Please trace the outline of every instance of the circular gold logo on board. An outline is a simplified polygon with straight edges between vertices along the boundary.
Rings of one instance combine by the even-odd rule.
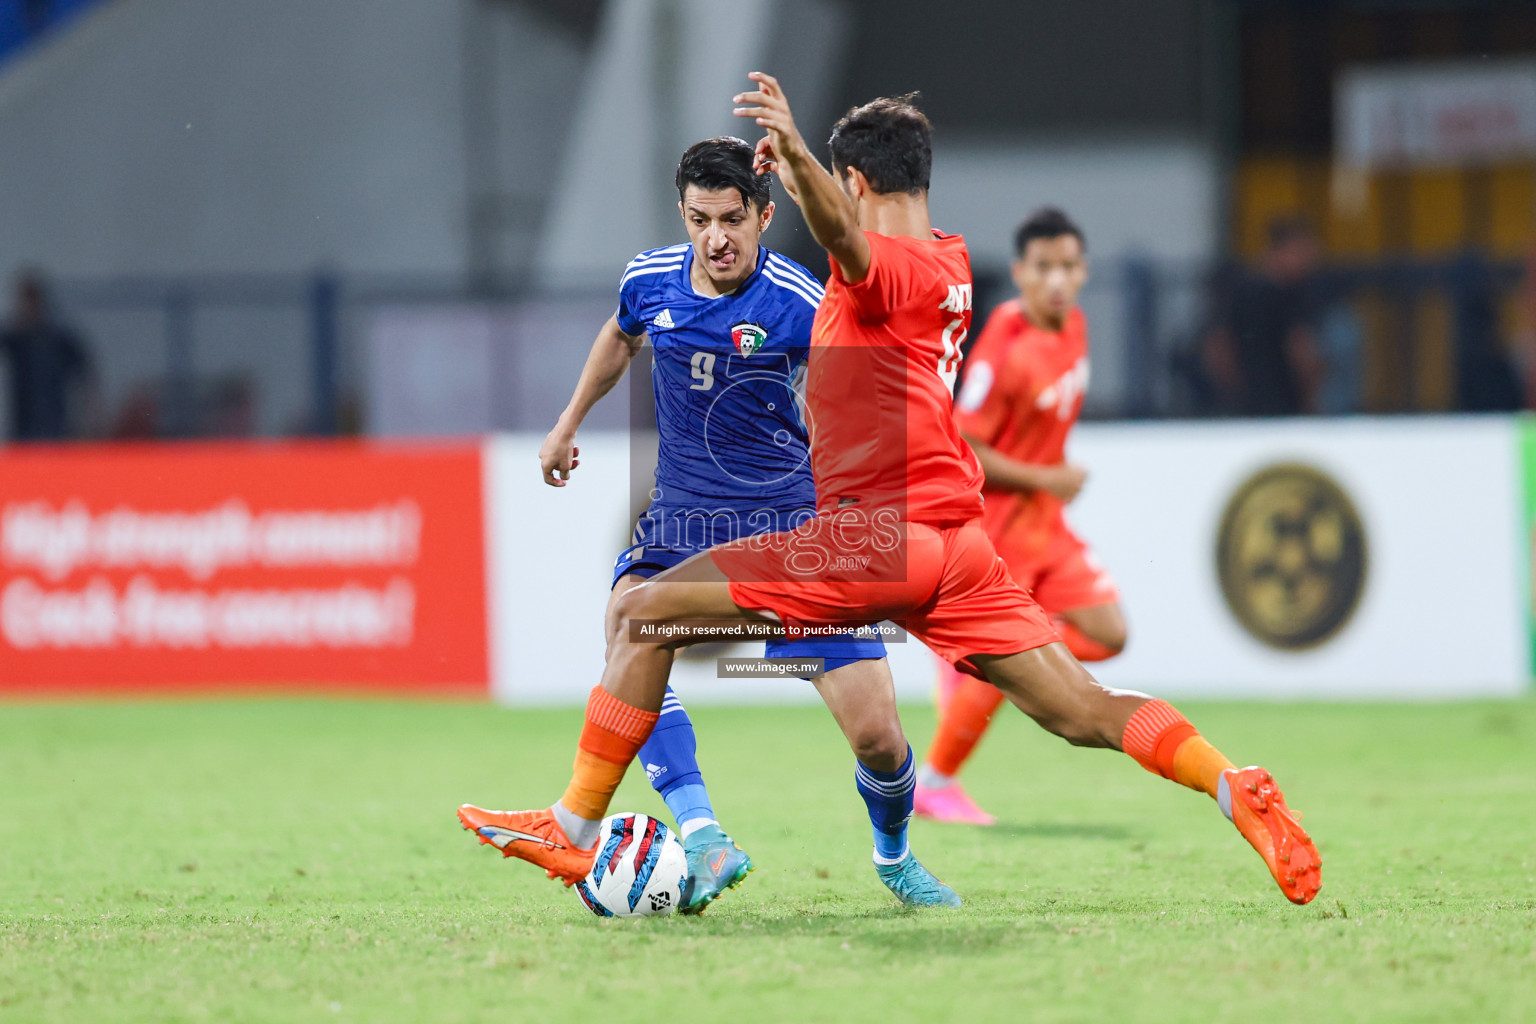
[[[1261,471],[1243,483],[1226,506],[1218,534],[1216,558],[1221,588],[1229,609],[1254,637],[1275,648],[1297,650],[1317,646],[1335,635],[1350,619],[1364,590],[1367,556],[1365,533],[1359,515],[1343,490],[1331,479],[1314,468],[1299,464],[1279,464]]]

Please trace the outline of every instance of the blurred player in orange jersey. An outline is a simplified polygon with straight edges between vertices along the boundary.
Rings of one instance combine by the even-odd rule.
[[[1100,661],[1117,655],[1126,643],[1126,628],[1114,583],[1067,524],[1063,512],[1084,485],[1086,471],[1066,461],[1065,442],[1080,413],[1089,378],[1087,325],[1076,299],[1087,278],[1086,241],[1080,228],[1058,209],[1046,208],[1033,213],[1017,230],[1012,275],[1020,295],[995,309],[970,354],[970,366],[955,407],[961,431],[986,473],[984,526],[1014,579],[1049,613],[1063,642],[1080,661]],[[917,782],[915,814],[938,821],[990,825],[996,820],[973,802],[956,778],[1005,697],[996,687],[940,661],[940,722]]]

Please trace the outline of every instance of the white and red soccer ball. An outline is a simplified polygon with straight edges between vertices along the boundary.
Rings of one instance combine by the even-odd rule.
[[[595,860],[587,876],[574,887],[586,908],[599,917],[636,917],[668,914],[678,907],[687,870],[686,857],[681,844],[665,824],[644,814],[620,813],[605,818],[601,823]]]

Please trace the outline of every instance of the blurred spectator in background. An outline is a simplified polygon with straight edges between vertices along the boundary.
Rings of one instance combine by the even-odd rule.
[[[1340,415],[1360,412],[1363,406],[1365,329],[1348,293],[1337,280],[1331,285],[1318,288],[1316,332],[1322,376],[1316,395],[1314,412],[1325,415]]]
[[[0,334],[0,354],[9,372],[11,425],[10,438],[17,441],[61,440],[81,436],[95,379],[89,354],[75,333],[56,321],[51,310],[46,282],[38,271],[28,269],[18,274],[14,310]]]
[[[1213,282],[1213,318],[1202,344],[1201,358],[1219,413],[1246,416],[1284,416],[1316,412],[1325,369],[1316,334],[1315,274],[1319,248],[1306,222],[1296,218],[1284,218],[1270,224],[1267,249],[1255,269],[1231,267]]]
[[[1467,412],[1513,411],[1523,407],[1522,389],[1514,364],[1504,348],[1500,335],[1497,310],[1498,290],[1492,267],[1482,254],[1469,249],[1450,268],[1449,283],[1453,314],[1457,387],[1457,410]]]

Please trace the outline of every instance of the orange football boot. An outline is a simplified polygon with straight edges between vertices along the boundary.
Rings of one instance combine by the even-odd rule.
[[[596,847],[581,849],[570,841],[550,809],[519,811],[496,811],[465,804],[458,809],[458,817],[465,829],[476,833],[481,843],[496,846],[504,857],[517,857],[543,868],[550,878],[560,878],[568,887],[587,877],[596,855]]]
[[[1223,773],[1228,783],[1231,800],[1232,820],[1240,832],[1264,859],[1273,877],[1287,898],[1297,904],[1306,904],[1313,899],[1321,888],[1321,857],[1313,841],[1299,823],[1300,813],[1289,811],[1282,793],[1269,771],[1255,765],[1240,769],[1230,769]]]

